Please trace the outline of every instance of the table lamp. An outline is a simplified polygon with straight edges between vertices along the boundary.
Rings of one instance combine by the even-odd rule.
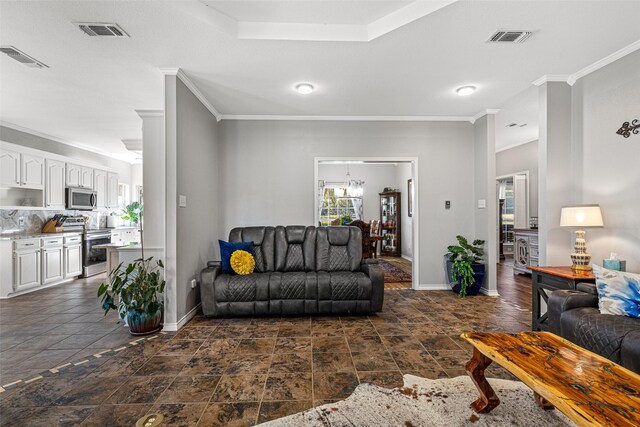
[[[603,227],[603,222],[600,205],[582,205],[578,206],[563,207],[561,211],[560,227],[576,227],[576,238],[574,247],[574,251],[571,255],[572,263],[572,269],[576,270],[585,271],[591,270],[590,262],[592,257],[587,253],[586,249],[585,232],[582,228],[589,227]]]

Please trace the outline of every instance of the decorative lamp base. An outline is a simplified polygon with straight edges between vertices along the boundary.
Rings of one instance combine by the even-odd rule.
[[[576,238],[575,242],[574,247],[575,252],[571,253],[572,266],[571,269],[579,271],[587,271],[592,270],[591,265],[591,255],[586,252],[585,231],[579,229],[576,233]]]

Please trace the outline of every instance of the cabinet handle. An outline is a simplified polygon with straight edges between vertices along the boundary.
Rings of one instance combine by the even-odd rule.
[[[32,243],[30,244],[24,244],[24,246],[32,246],[36,245]]]

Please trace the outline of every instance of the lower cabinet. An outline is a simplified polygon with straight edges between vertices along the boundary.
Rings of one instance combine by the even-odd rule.
[[[82,245],[72,245],[70,246],[64,246],[64,279],[80,276],[82,272]]]
[[[14,271],[14,285],[13,287],[15,292],[24,290],[40,286],[41,282],[41,256],[39,247],[35,249],[16,251],[14,253],[14,263],[13,267]]]
[[[60,281],[64,278],[63,265],[63,246],[56,247],[44,248],[42,250],[42,284],[47,284]]]

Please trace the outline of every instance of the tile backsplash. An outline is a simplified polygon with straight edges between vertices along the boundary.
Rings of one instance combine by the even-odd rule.
[[[41,231],[45,223],[56,214],[62,214],[72,216],[83,216],[87,217],[87,227],[91,228],[106,227],[107,216],[108,212],[92,211],[54,210],[14,210],[0,209],[0,233],[10,233],[15,232],[32,233],[36,233]]]

